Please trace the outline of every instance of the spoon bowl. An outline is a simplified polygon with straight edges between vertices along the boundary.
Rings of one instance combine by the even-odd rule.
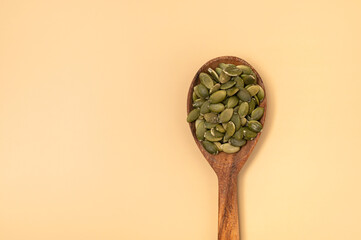
[[[218,240],[239,240],[239,226],[237,188],[237,176],[249,157],[259,139],[261,133],[257,134],[256,138],[246,143],[237,153],[231,154],[221,152],[217,155],[213,155],[207,152],[203,147],[201,143],[196,136],[195,123],[193,122],[189,124],[194,139],[201,152],[213,169],[218,177],[219,191],[219,203],[218,226]],[[261,78],[257,71],[247,62],[240,58],[232,56],[223,56],[212,59],[204,64],[196,73],[190,85],[187,100],[187,114],[193,109],[192,104],[192,95],[194,86],[200,83],[198,75],[202,72],[207,72],[208,67],[214,69],[221,63],[250,66],[257,77],[257,84],[261,86],[264,90],[265,94],[264,100],[259,105],[264,108],[264,113],[259,122],[264,125],[267,109],[267,96],[265,87]]]

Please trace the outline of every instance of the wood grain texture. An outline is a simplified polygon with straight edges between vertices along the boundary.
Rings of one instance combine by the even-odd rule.
[[[222,152],[216,155],[213,155],[207,152],[203,147],[201,143],[197,138],[195,132],[194,122],[189,124],[193,137],[198,147],[206,159],[217,175],[218,179],[219,195],[218,233],[218,240],[239,240],[240,235],[239,230],[238,204],[237,189],[237,184],[238,174],[246,162],[257,143],[261,133],[259,133],[255,139],[251,141],[248,141],[246,145],[242,147],[240,151],[234,154],[229,154]],[[200,82],[198,77],[201,72],[206,72],[209,67],[214,69],[221,63],[231,63],[237,65],[243,64],[251,67],[255,74],[257,75],[258,83],[265,91],[265,97],[260,106],[264,108],[264,114],[260,121],[264,126],[267,109],[267,93],[263,82],[257,71],[246,61],[240,58],[232,56],[225,56],[212,59],[203,65],[196,73],[190,85],[187,100],[187,115],[192,109],[192,94],[194,86]]]

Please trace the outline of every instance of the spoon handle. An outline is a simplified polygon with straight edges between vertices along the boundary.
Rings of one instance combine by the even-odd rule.
[[[224,173],[218,176],[219,188],[219,201],[218,224],[218,240],[239,240],[239,222],[238,209],[237,186],[237,174],[228,173]]]

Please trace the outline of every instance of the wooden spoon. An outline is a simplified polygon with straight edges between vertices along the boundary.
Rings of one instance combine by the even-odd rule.
[[[218,240],[239,240],[239,224],[238,209],[237,184],[238,174],[246,162],[254,148],[260,136],[260,132],[254,140],[246,142],[248,143],[242,147],[240,151],[234,154],[229,154],[222,152],[216,155],[212,155],[205,150],[196,136],[195,126],[194,122],[189,124],[190,126],[193,137],[198,147],[215,172],[218,178],[219,190],[219,201],[218,224]],[[187,103],[187,114],[192,110],[192,95],[194,86],[200,82],[198,77],[201,72],[206,72],[209,67],[215,69],[221,63],[229,63],[237,65],[243,64],[251,67],[255,74],[257,75],[258,83],[265,91],[265,98],[259,105],[264,108],[264,114],[260,121],[263,125],[265,121],[267,106],[267,97],[265,88],[262,79],[255,69],[247,62],[237,57],[229,56],[224,56],[222,57],[214,58],[203,65],[196,73],[192,81],[188,92]]]

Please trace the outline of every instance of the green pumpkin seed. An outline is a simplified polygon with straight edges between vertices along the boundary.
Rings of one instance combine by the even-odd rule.
[[[200,114],[200,110],[198,107],[197,109],[193,109],[193,110],[189,112],[187,119],[187,122],[192,122],[197,120]]]
[[[229,98],[226,98],[222,103],[226,106],[228,104]]]
[[[224,129],[222,125],[218,124],[217,124],[215,128],[216,128],[216,130],[222,133],[225,133],[226,130]]]
[[[203,114],[209,113],[210,111],[209,107],[210,103],[211,102],[208,101],[204,102],[200,109],[200,113]]]
[[[242,72],[242,70],[233,65],[230,65],[228,66],[223,70],[227,75],[232,76],[237,76],[241,74]]]
[[[227,104],[227,108],[233,108],[238,104],[239,100],[236,96],[231,96],[233,97],[228,98]]]
[[[248,114],[249,108],[249,103],[247,102],[242,102],[239,107],[238,112],[238,113],[240,117],[244,117]]]
[[[234,86],[236,83],[236,82],[231,80],[221,85],[221,89],[228,89]]]
[[[211,154],[217,154],[218,152],[216,145],[208,141],[203,141],[202,144],[205,150]]]
[[[213,128],[218,124],[216,123],[205,122],[204,125],[206,129],[211,129]]]
[[[214,85],[210,91],[210,95],[211,94],[219,90],[221,86],[218,82],[217,84]]]
[[[221,83],[225,83],[229,81],[230,80],[230,76],[229,76],[224,72],[222,71],[219,77],[220,84]]]
[[[221,103],[217,103],[215,104],[211,104],[209,105],[209,109],[213,112],[218,113],[222,112],[225,108],[225,106]]]
[[[222,144],[222,150],[226,153],[230,153],[230,154],[238,152],[240,149],[240,147],[234,146],[229,143],[224,143],[226,144]]]
[[[229,136],[233,136],[236,130],[236,128],[235,124],[231,121],[227,123],[226,134]]]
[[[247,123],[247,127],[253,131],[258,133],[259,132],[261,131],[263,127],[261,123],[255,120],[252,120]]]
[[[238,98],[244,102],[250,102],[251,100],[251,96],[249,92],[244,88],[240,88],[240,89],[237,94]]]
[[[235,87],[231,88],[226,90],[228,96],[232,96],[236,94],[239,90],[239,88]]]
[[[257,81],[255,77],[255,76],[252,75],[242,74],[241,77],[243,80],[245,85],[254,84],[256,84],[256,80]]]
[[[223,71],[226,67],[233,65],[234,64],[230,64],[220,63],[219,65],[219,69],[220,67]]]
[[[233,138],[238,139],[236,140],[241,140],[243,137],[243,129],[241,128],[235,132],[233,136]]]
[[[262,102],[264,98],[264,93],[265,95],[264,90],[262,87],[260,87],[259,92],[258,91],[257,96],[260,102]]]
[[[242,139],[231,138],[230,141],[231,145],[238,147],[240,147],[244,146],[247,142],[246,140]]]
[[[251,119],[254,120],[260,120],[262,117],[264,113],[264,108],[262,107],[258,107],[252,111],[251,115]]]
[[[244,139],[249,140],[253,140],[257,135],[257,133],[253,131],[246,127],[244,127],[243,130]]]
[[[222,137],[216,137],[211,134],[211,130],[210,132],[209,130],[205,132],[204,136],[206,140],[213,142],[221,141],[222,139]]]
[[[226,109],[220,113],[219,118],[219,122],[222,123],[228,122],[232,117],[233,113],[233,109],[232,108],[228,108]]]
[[[236,83],[235,87],[236,86],[238,88],[243,88],[244,86],[244,82],[242,78],[238,76],[233,79]]]
[[[219,137],[223,138],[224,136],[224,134],[218,131],[214,128],[213,128],[210,130],[212,135],[215,137]]]
[[[255,96],[259,91],[260,88],[259,85],[251,85],[251,86],[247,88],[247,90],[250,94],[251,96]]]
[[[204,114],[204,118],[206,121],[207,122],[213,123],[217,123],[218,117],[219,116],[215,113],[211,112],[212,113],[208,113]]]
[[[241,120],[239,116],[235,111],[230,121],[234,123],[236,130],[240,130],[239,129],[241,126]]]
[[[261,103],[260,102],[258,98],[257,95],[252,98],[254,98],[256,102],[256,106],[257,106]]]
[[[198,99],[199,98],[196,93],[197,92],[193,91],[192,96],[192,100],[194,101]]]
[[[204,121],[205,120],[201,119],[198,118],[195,122],[195,128],[197,129],[199,124],[202,122],[204,123]]]
[[[253,97],[251,101],[249,104],[249,110],[248,114],[251,114],[254,109],[255,109],[256,105],[256,102]]]
[[[208,68],[208,71],[210,75],[213,79],[214,80],[218,82],[219,82],[219,77],[216,71],[211,68]]]
[[[251,74],[252,73],[252,69],[248,66],[244,65],[239,65],[236,67],[242,70],[242,73],[247,74]]]
[[[209,89],[211,89],[214,85],[214,83],[211,77],[206,73],[203,73],[203,72],[199,74],[199,78],[201,83],[206,87]]]
[[[219,152],[223,151],[222,150],[221,145],[223,145],[219,142],[213,142]]]
[[[226,91],[224,90],[219,90],[211,94],[211,95],[209,99],[211,103],[219,103],[223,101],[226,97]]]
[[[193,103],[192,105],[194,105],[192,106],[197,108],[200,107],[204,104],[205,100],[203,99],[196,99]]]
[[[198,84],[200,85],[197,85],[195,91],[198,97],[199,96],[201,98],[205,98],[209,96],[209,92],[207,88],[202,84]]]
[[[224,71],[220,68],[218,66],[215,70],[218,75],[218,78],[220,76],[221,72],[222,72]]]
[[[241,126],[245,126],[247,122],[247,119],[244,117],[242,117],[241,120]]]
[[[205,122],[203,121],[201,122],[200,122],[196,128],[196,135],[198,140],[204,140],[204,135],[206,131],[205,124]]]

